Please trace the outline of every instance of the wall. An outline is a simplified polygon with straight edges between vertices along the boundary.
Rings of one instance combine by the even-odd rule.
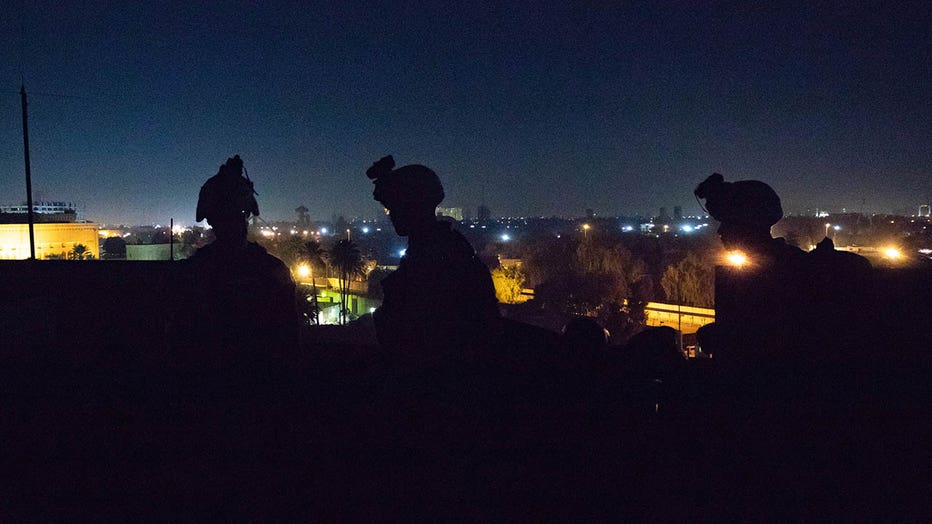
[[[648,302],[645,311],[647,315],[647,326],[668,326],[679,330],[685,334],[694,333],[702,326],[715,321],[715,310],[710,308],[703,308],[655,302]]]
[[[166,243],[164,244],[142,244],[138,245],[126,244],[126,259],[130,261],[168,261],[171,257],[171,244]],[[183,248],[183,244],[179,243],[174,243],[174,260],[181,260],[188,257]]]

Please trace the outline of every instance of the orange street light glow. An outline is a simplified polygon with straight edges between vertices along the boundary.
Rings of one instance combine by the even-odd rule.
[[[896,260],[901,258],[902,254],[898,248],[894,247],[885,248],[883,252],[885,257],[892,260]]]
[[[731,265],[738,268],[742,267],[747,264],[748,260],[746,255],[741,252],[735,251],[727,254],[726,257],[727,262]]]
[[[297,268],[297,272],[300,277],[305,278],[310,276],[311,272],[310,267],[306,265],[302,265]]]

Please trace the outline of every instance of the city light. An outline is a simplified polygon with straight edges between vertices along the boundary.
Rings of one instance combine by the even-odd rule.
[[[897,247],[890,247],[884,248],[883,253],[885,257],[891,260],[898,260],[903,256],[901,251]]]
[[[309,277],[311,274],[311,270],[309,266],[305,265],[300,265],[297,269],[297,273],[300,277],[305,278]]]
[[[511,239],[510,235],[506,234],[502,234],[501,233],[500,238],[502,242],[507,242],[511,240]]]
[[[320,233],[324,235],[328,234],[328,230],[326,227],[322,227],[320,230]]]
[[[622,230],[625,232],[630,232],[634,230],[634,227],[630,225],[625,225],[627,226],[623,226]]]
[[[744,267],[748,262],[747,256],[743,253],[739,251],[729,252],[726,256],[726,260],[728,264],[734,267],[739,268]]]
[[[685,233],[690,233],[694,230],[692,226],[688,225],[684,225],[683,227],[682,225],[682,231]]]
[[[399,257],[404,257],[406,254],[406,248],[404,249],[400,249],[398,253]]]
[[[361,228],[362,233],[367,234],[370,232],[370,228],[365,226]]]

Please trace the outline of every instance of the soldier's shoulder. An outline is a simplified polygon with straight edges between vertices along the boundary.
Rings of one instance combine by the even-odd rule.
[[[290,270],[282,260],[272,255],[263,247],[255,243],[250,242],[247,248],[247,256],[251,259],[252,263],[261,270],[275,275],[280,280],[293,283]]]
[[[817,249],[808,253],[808,259],[816,268],[832,268],[849,271],[871,272],[872,266],[868,259],[858,254],[849,251],[832,249]]]
[[[287,267],[282,260],[270,254],[265,248],[258,244],[253,242],[249,242],[247,248],[246,253],[248,257],[264,265],[278,269],[282,269],[287,271]]]
[[[788,243],[782,238],[774,238],[772,244],[775,254],[781,257],[799,260],[806,259],[807,253],[798,247]]]
[[[475,251],[472,246],[465,237],[459,232],[455,230],[447,223],[443,223],[443,227],[441,237],[441,242],[439,243],[446,252],[457,255],[461,257],[470,258],[475,256]]]
[[[184,267],[199,267],[205,264],[214,261],[217,257],[217,249],[212,243],[199,248],[188,258],[179,262]]]

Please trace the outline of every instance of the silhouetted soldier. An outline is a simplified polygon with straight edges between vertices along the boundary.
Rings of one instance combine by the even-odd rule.
[[[794,336],[799,330],[798,322],[809,308],[803,291],[806,275],[806,254],[798,248],[789,245],[781,238],[772,238],[770,230],[784,216],[780,199],[770,186],[760,181],[725,182],[723,176],[717,173],[710,176],[695,189],[695,196],[706,200],[705,205],[710,215],[721,223],[718,232],[725,249],[743,257],[738,267],[718,269],[716,285],[716,324],[705,330],[705,340],[715,340],[726,343],[727,347],[710,348],[715,354],[731,361],[751,359],[785,349],[794,349]],[[719,331],[712,337],[709,330]]]
[[[375,184],[373,195],[386,209],[397,234],[408,238],[408,248],[397,269],[381,282],[384,293],[383,305],[373,314],[379,344],[401,355],[407,355],[419,361],[443,358],[450,351],[474,343],[488,322],[498,317],[497,301],[488,268],[479,260],[469,242],[448,224],[435,218],[436,207],[444,198],[443,186],[434,171],[422,165],[409,165],[394,169],[395,163],[390,155],[371,165],[366,174]]]
[[[366,172],[375,185],[373,195],[386,209],[397,234],[408,238],[408,247],[397,269],[382,280],[383,303],[373,314],[376,335],[389,365],[377,397],[379,402],[374,421],[385,425],[378,430],[390,445],[400,449],[415,449],[414,455],[435,457],[427,461],[405,462],[403,468],[436,478],[436,484],[463,489],[462,480],[448,480],[466,475],[469,460],[453,451],[468,449],[488,439],[494,425],[490,422],[504,418],[496,414],[496,404],[490,401],[501,396],[478,366],[478,356],[487,345],[490,325],[499,315],[490,273],[461,234],[452,230],[449,223],[436,220],[435,209],[445,196],[442,186],[435,172],[422,165],[408,165],[397,169],[390,155],[372,165]]]
[[[819,351],[829,358],[844,358],[843,354],[851,355],[866,348],[870,343],[871,329],[876,323],[876,311],[870,305],[873,288],[874,271],[868,259],[854,253],[836,250],[833,241],[826,237],[808,254],[809,286],[812,313],[809,317],[813,344],[819,346]]]
[[[679,394],[687,363],[684,354],[680,351],[677,331],[667,326],[662,326],[645,329],[630,339],[624,349],[626,383],[634,397],[655,411],[659,411],[661,403]]]
[[[802,250],[788,244],[781,238],[774,239],[771,235],[771,229],[783,216],[780,198],[768,184],[754,180],[731,182],[725,182],[721,174],[715,173],[702,182],[695,190],[695,195],[706,200],[705,206],[710,215],[721,223],[718,230],[723,246],[728,250],[740,250],[750,257],[751,265],[772,269],[780,265],[802,264],[805,254]]]
[[[178,366],[177,381],[171,388],[178,397],[171,415],[171,426],[185,428],[170,439],[170,459],[185,466],[186,474],[178,478],[181,490],[197,485],[202,503],[212,505],[223,496],[225,511],[236,495],[254,489],[241,465],[262,463],[268,449],[281,449],[279,438],[281,427],[294,427],[304,414],[278,419],[283,413],[272,408],[288,374],[281,360],[296,343],[299,323],[295,312],[295,289],[288,270],[282,262],[257,245],[247,241],[247,218],[259,213],[252,182],[246,177],[241,158],[236,156],[227,160],[201,188],[196,213],[196,221],[207,219],[217,240],[197,251],[193,257],[178,263],[178,301],[169,337]]]
[[[609,335],[608,331],[604,328],[596,321],[589,317],[577,317],[568,322],[562,329],[562,335],[560,343],[564,350],[576,352],[586,352],[601,351],[606,349],[608,345]]]
[[[252,182],[244,173],[243,163],[239,156],[235,156],[222,165],[216,175],[207,180],[200,190],[196,216],[197,222],[206,219],[212,228],[216,238],[214,242],[198,250],[194,256],[183,263],[190,285],[181,322],[187,329],[174,335],[183,339],[182,345],[201,354],[212,366],[243,366],[245,371],[254,362],[267,362],[296,344],[297,328],[294,305],[295,287],[289,271],[283,263],[257,244],[247,241],[248,218],[259,213]]]

